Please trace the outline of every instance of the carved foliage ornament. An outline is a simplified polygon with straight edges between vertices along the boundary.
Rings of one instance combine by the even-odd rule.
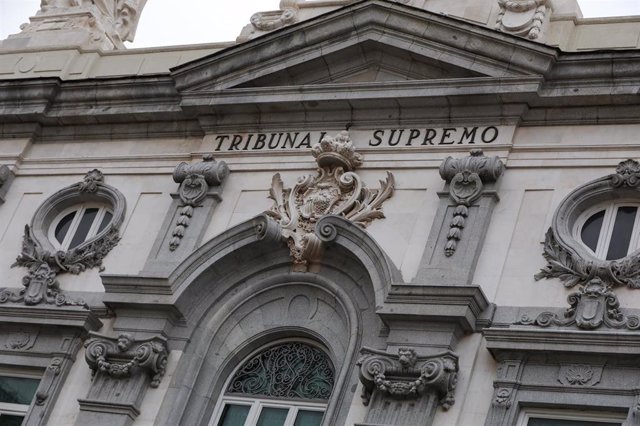
[[[469,214],[469,206],[481,196],[483,189],[483,183],[495,182],[502,174],[504,170],[504,165],[498,157],[486,157],[481,150],[472,150],[469,157],[459,158],[446,157],[440,167],[440,176],[449,183],[449,194],[452,200],[457,204],[453,216],[447,236],[447,242],[444,249],[446,256],[452,256],[457,248],[457,242],[462,238],[462,232]]]
[[[178,248],[194,213],[194,209],[199,206],[206,196],[210,186],[219,186],[230,172],[225,162],[216,162],[211,155],[204,155],[202,163],[190,164],[183,162],[176,166],[173,174],[173,178],[175,182],[180,184],[179,190],[179,194],[182,204],[180,207],[180,212],[168,246],[172,252]]]
[[[110,337],[91,332],[92,338],[85,343],[85,358],[94,376],[100,372],[117,379],[130,377],[140,371],[151,376],[150,387],[157,388],[165,372],[168,353],[165,339],[160,336],[135,341],[129,333],[122,333],[116,338]]]
[[[78,274],[89,268],[102,268],[102,260],[119,241],[119,229],[124,213],[124,197],[115,189],[104,184],[102,173],[95,169],[87,173],[82,181],[58,192],[44,202],[38,209],[32,222],[34,227],[25,226],[21,252],[12,267],[20,266],[28,268],[27,275],[21,280],[24,288],[18,291],[10,289],[0,289],[0,303],[10,302],[22,302],[27,305],[36,305],[40,303],[63,305],[86,305],[82,299],[72,299],[62,292],[56,277],[63,272]],[[93,238],[71,249],[64,251],[53,251],[46,237],[46,230],[47,216],[56,204],[70,201],[82,203],[83,194],[93,198],[105,199],[114,204],[113,220]],[[37,229],[40,239],[33,234]]]
[[[383,202],[392,196],[394,189],[394,177],[389,171],[385,180],[380,181],[380,189],[374,190],[367,188],[355,172],[356,168],[362,164],[362,156],[356,152],[347,132],[343,131],[335,137],[326,137],[312,148],[312,154],[316,159],[318,166],[317,174],[299,178],[293,189],[285,189],[279,173],[274,175],[269,197],[274,201],[273,208],[265,213],[277,221],[281,228],[281,236],[288,244],[295,267],[302,270],[306,269],[308,263],[317,260],[322,250],[322,244],[314,232],[315,223],[324,215],[339,215],[362,227],[366,227],[373,219],[384,218],[382,207]]]
[[[548,7],[548,0],[497,0],[500,8],[496,23],[496,29],[506,32],[526,37],[533,40],[538,39],[541,34]]]
[[[567,299],[570,305],[564,313],[564,317],[560,318],[557,314],[550,312],[543,312],[534,319],[530,318],[527,314],[523,315],[517,323],[527,325],[534,325],[545,327],[553,325],[558,326],[568,326],[575,325],[581,329],[589,330],[596,329],[603,325],[610,328],[635,330],[640,329],[640,318],[634,315],[625,316],[620,310],[618,298],[600,278],[593,278],[577,292],[571,293]]]
[[[576,250],[558,237],[558,219],[559,213],[557,211],[553,226],[546,232],[543,255],[549,264],[535,275],[535,280],[557,278],[563,282],[564,286],[569,288],[579,284],[584,285],[596,277],[612,287],[625,286],[632,288],[640,288],[640,252],[636,252],[618,260],[611,260],[587,259],[577,254]],[[599,191],[603,192],[602,186],[607,187],[613,192],[627,188],[638,188],[640,184],[640,164],[633,160],[626,160],[618,165],[616,173],[585,185],[588,189],[592,186]],[[565,199],[559,209],[569,202]],[[562,216],[568,215],[563,212]],[[634,195],[640,197],[640,194]]]
[[[382,351],[363,348],[357,364],[360,368],[360,379],[363,385],[363,405],[368,405],[374,392],[380,392],[389,398],[402,399],[416,399],[429,392],[434,392],[440,400],[440,405],[446,410],[455,403],[455,389],[457,382],[458,361],[457,356],[449,352],[432,356],[417,356],[415,350],[410,348],[399,348],[397,357]]]

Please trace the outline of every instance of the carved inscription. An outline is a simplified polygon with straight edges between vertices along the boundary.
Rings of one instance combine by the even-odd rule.
[[[500,128],[495,126],[477,127],[418,128],[396,129],[375,129],[363,132],[356,143],[357,147],[419,147],[457,145],[494,144],[499,140]],[[314,145],[321,142],[328,133],[322,132],[296,131],[298,132],[273,132],[217,135],[213,137],[213,146],[215,151],[271,151],[309,149]]]

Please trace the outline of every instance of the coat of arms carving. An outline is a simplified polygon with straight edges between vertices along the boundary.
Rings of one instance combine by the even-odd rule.
[[[314,231],[315,223],[324,215],[339,215],[364,228],[374,219],[383,218],[382,203],[393,195],[394,187],[394,179],[392,174],[387,172],[386,179],[380,181],[380,189],[368,189],[354,170],[362,164],[362,156],[356,152],[347,132],[343,131],[334,137],[326,137],[312,148],[312,153],[318,164],[317,175],[302,176],[292,189],[285,188],[279,172],[273,176],[270,197],[274,202],[272,209],[266,213],[277,221],[281,229],[281,235],[289,247],[295,270],[306,270],[309,263],[317,259],[321,252],[323,246]]]

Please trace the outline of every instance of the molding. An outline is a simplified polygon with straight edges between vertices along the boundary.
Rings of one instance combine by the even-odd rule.
[[[274,201],[272,208],[265,213],[278,223],[282,240],[288,244],[295,271],[304,271],[312,264],[317,262],[322,258],[323,248],[322,240],[330,237],[331,229],[314,228],[315,223],[326,215],[338,215],[359,226],[366,227],[373,219],[384,218],[382,204],[394,194],[394,177],[389,171],[385,180],[380,181],[381,187],[377,190],[368,189],[354,170],[362,164],[362,156],[356,152],[347,132],[343,131],[334,137],[324,137],[321,142],[314,145],[311,151],[318,165],[317,176],[310,175],[300,178],[293,189],[285,189],[279,173],[273,176],[270,198]]]

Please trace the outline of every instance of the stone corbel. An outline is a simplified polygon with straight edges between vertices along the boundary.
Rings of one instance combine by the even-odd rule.
[[[541,37],[543,26],[549,9],[548,0],[498,0],[500,11],[497,17],[495,29],[535,40]]]
[[[176,222],[169,245],[170,251],[175,251],[178,247],[194,214],[195,207],[201,207],[201,203],[207,195],[210,186],[220,186],[228,174],[229,170],[225,162],[216,162],[210,154],[203,158],[203,163],[191,164],[183,162],[176,166],[173,175],[174,181],[180,185],[178,192],[182,203],[180,207],[180,214]]]
[[[216,162],[211,155],[205,155],[202,162],[192,164],[184,162],[178,164],[174,170],[173,179],[179,186],[177,193],[171,194],[173,202],[165,217],[162,227],[156,238],[152,249],[143,269],[143,273],[156,276],[166,276],[187,256],[198,247],[215,208],[221,200],[222,185],[229,173],[229,168],[224,161]]]
[[[79,400],[81,412],[75,424],[79,425],[88,424],[90,419],[94,424],[112,424],[121,425],[130,424],[140,412],[140,404],[148,387],[157,388],[165,372],[168,354],[166,339],[160,336],[139,340],[134,339],[130,334],[123,333],[116,337],[110,337],[91,332],[91,338],[85,344],[85,359],[92,372],[93,379],[91,387],[86,398]]]
[[[394,194],[394,176],[388,172],[386,179],[380,181],[380,188],[375,190],[367,188],[355,171],[362,163],[362,156],[356,152],[347,132],[343,131],[334,137],[324,137],[321,142],[313,146],[311,152],[318,165],[317,174],[301,177],[292,189],[285,188],[279,173],[273,176],[269,199],[273,200],[272,209],[264,213],[273,218],[281,226],[281,239],[286,242],[290,250],[294,270],[306,271],[309,265],[319,260],[322,253],[322,241],[314,232],[315,224],[323,217],[330,215],[338,215],[363,228],[376,219],[385,217],[381,205]]]
[[[446,411],[455,401],[454,393],[457,381],[458,359],[456,355],[450,352],[429,356],[418,356],[413,348],[400,348],[395,356],[386,352],[363,348],[357,364],[360,368],[360,380],[363,386],[362,402],[369,407],[364,425],[387,424],[414,426],[422,424],[430,424],[438,404]],[[409,400],[421,407],[412,410],[403,410],[402,405]],[[387,407],[390,402],[400,408],[391,409]],[[389,411],[393,411],[394,418],[389,420]]]
[[[440,166],[440,175],[449,185],[449,195],[456,205],[447,236],[447,242],[444,248],[446,256],[451,256],[455,253],[458,242],[462,237],[462,233],[469,215],[469,206],[481,196],[484,188],[483,184],[496,181],[503,173],[504,165],[498,157],[485,157],[482,150],[473,150],[469,157],[457,158],[447,157]]]
[[[0,165],[0,204],[4,203],[6,195],[14,179],[14,175],[8,166],[4,165]]]
[[[442,161],[439,172],[442,179],[446,181],[445,191],[439,192],[440,204],[432,226],[416,281],[421,283],[435,285],[469,285],[490,222],[493,209],[499,199],[493,185],[503,173],[505,166],[498,157],[486,157],[481,150],[472,150],[469,156],[460,158],[447,157]]]

